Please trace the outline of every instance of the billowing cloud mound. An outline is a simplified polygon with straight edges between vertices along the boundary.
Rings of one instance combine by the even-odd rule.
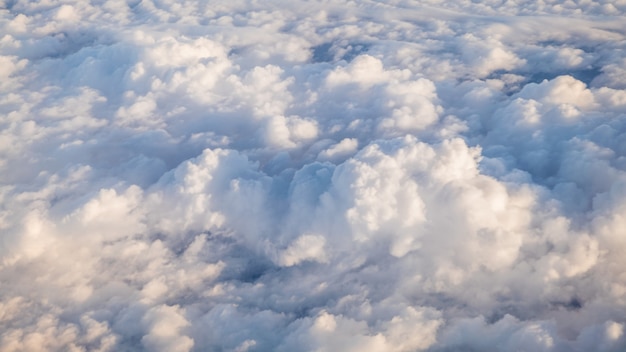
[[[47,1],[3,0],[0,7],[0,351],[620,351],[626,350],[626,5],[624,1],[325,1]]]

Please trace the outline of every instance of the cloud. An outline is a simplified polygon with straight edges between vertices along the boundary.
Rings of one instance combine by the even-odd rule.
[[[520,0],[488,4],[466,1],[388,2],[220,2],[209,4],[167,1],[31,2],[18,0],[0,2],[0,282],[1,351],[213,351],[440,351],[463,350],[508,351],[621,351],[626,347],[624,301],[626,159],[623,3],[603,1],[546,4]]]

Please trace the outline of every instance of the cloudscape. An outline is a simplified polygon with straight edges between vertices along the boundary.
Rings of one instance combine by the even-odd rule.
[[[434,351],[625,351],[626,343],[626,0],[496,0],[479,2],[467,0],[275,0],[189,1],[159,0],[0,0],[0,351]]]

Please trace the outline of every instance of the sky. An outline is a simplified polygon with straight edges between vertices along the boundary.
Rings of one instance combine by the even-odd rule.
[[[626,0],[458,0],[291,0],[174,1],[170,0],[0,0],[0,351],[435,351],[625,351],[626,343]]]

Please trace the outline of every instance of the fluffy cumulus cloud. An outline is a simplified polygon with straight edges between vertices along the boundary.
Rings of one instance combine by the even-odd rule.
[[[622,351],[626,349],[626,11],[625,1],[315,1],[195,1],[141,0],[44,1],[0,1],[0,351]]]

